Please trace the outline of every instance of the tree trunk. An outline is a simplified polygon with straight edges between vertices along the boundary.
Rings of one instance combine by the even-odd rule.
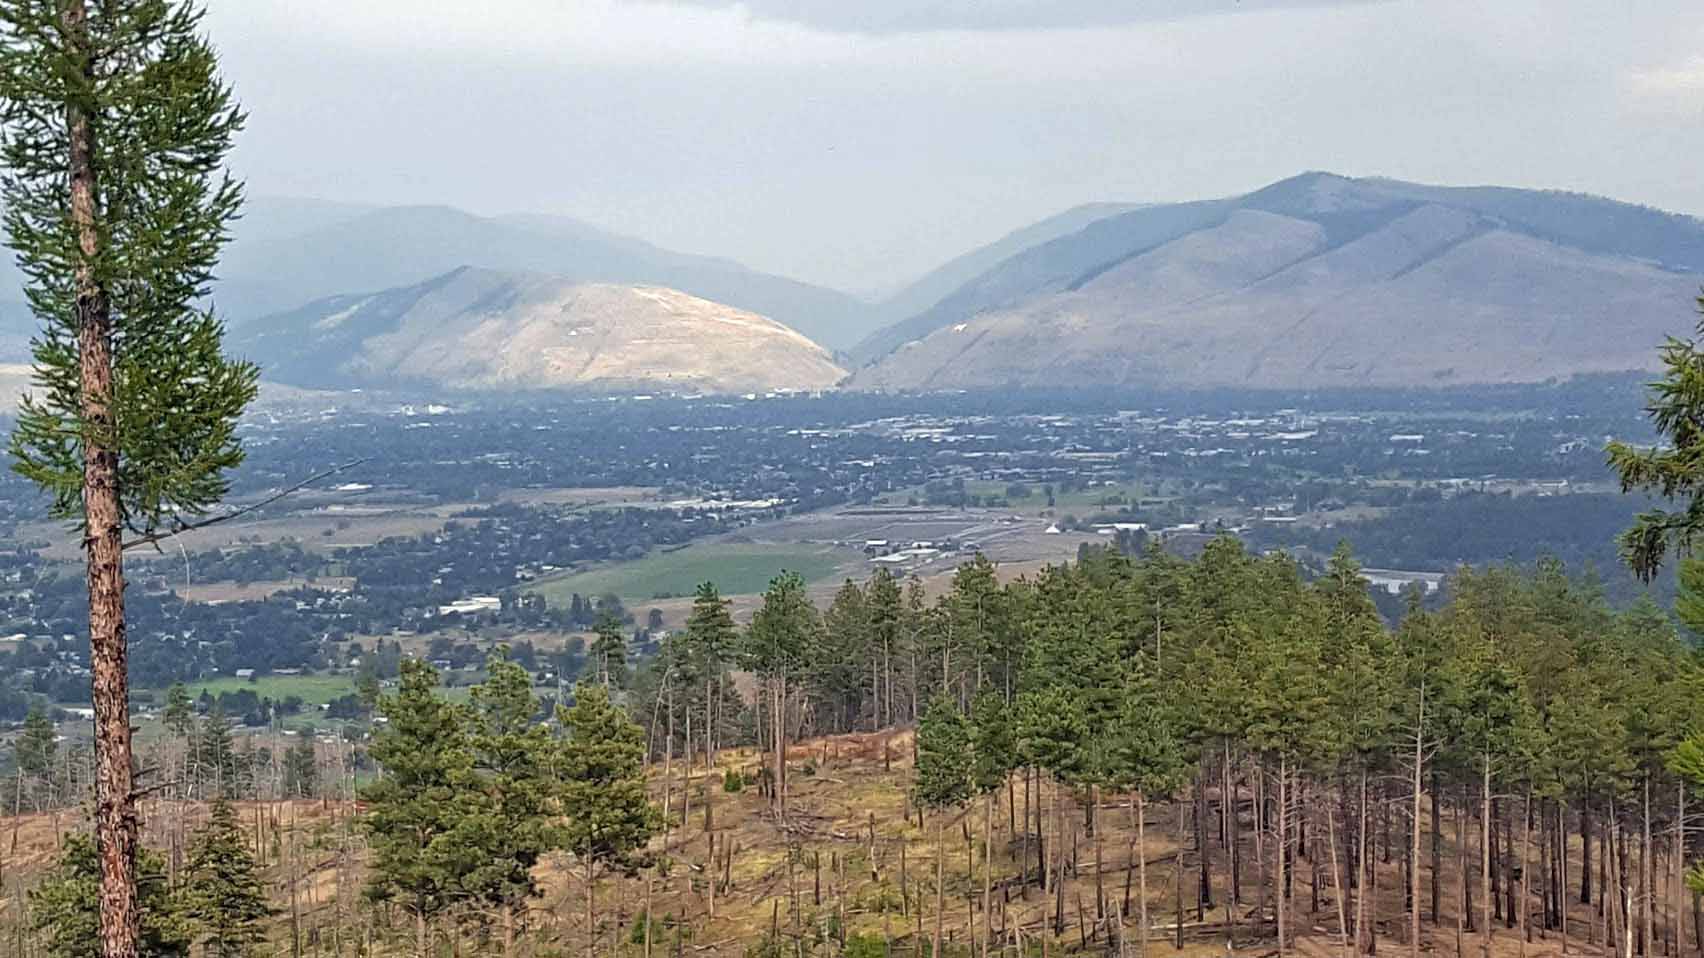
[[[1356,865],[1357,873],[1355,907],[1355,936],[1357,953],[1367,953],[1371,946],[1363,943],[1367,925],[1365,904],[1369,884],[1365,879],[1368,870],[1366,843],[1367,817],[1367,770],[1363,764],[1359,774],[1358,811],[1356,834]]]
[[[1674,953],[1678,956],[1684,949],[1685,941],[1684,924],[1682,917],[1682,896],[1685,885],[1685,838],[1684,825],[1686,814],[1686,787],[1683,779],[1677,786],[1677,811],[1674,828],[1673,844],[1674,866],[1671,902],[1674,945]]]
[[[586,958],[596,958],[597,954],[596,945],[597,940],[595,918],[595,883],[594,861],[588,850],[586,857],[586,898],[585,902],[587,931],[586,948]]]
[[[1640,872],[1638,878],[1639,898],[1639,953],[1643,956],[1652,956],[1652,932],[1655,891],[1650,802],[1650,777],[1647,771],[1642,780],[1642,821],[1640,855]]]
[[[1430,916],[1435,927],[1441,920],[1442,832],[1440,803],[1442,794],[1437,770],[1435,766],[1430,776],[1431,871],[1430,876]]]
[[[1150,932],[1148,905],[1148,889],[1146,859],[1145,828],[1146,811],[1145,806],[1145,796],[1138,791],[1136,798],[1136,826],[1137,848],[1140,937],[1140,958],[1147,958],[1147,945]]]
[[[944,840],[944,832],[945,810],[940,810],[937,814],[936,830],[937,846],[936,873],[937,888],[934,931],[931,955],[940,956],[943,937],[944,903],[944,863],[946,855]]]
[[[991,892],[992,888],[992,842],[994,790],[984,794],[984,831],[982,909],[983,913],[983,958],[989,958],[992,930]]]
[[[75,102],[67,109],[69,204],[80,252],[74,276],[79,337],[81,414],[84,419],[82,497],[86,528],[84,541],[89,608],[96,767],[95,828],[100,866],[99,929],[103,958],[136,958],[140,933],[135,870],[139,825],[133,792],[132,740],[128,710],[128,677],[118,453],[111,445],[113,376],[110,299],[92,264],[102,254],[95,161],[96,146],[92,118]],[[64,39],[73,56],[83,59],[85,78],[93,82],[92,52],[84,0],[65,0],[60,10]]]
[[[1490,958],[1493,929],[1493,918],[1492,913],[1494,894],[1491,887],[1492,866],[1491,847],[1492,826],[1491,821],[1491,755],[1487,750],[1483,755],[1482,765],[1481,828],[1481,872],[1483,953],[1486,958]]]
[[[1420,822],[1424,756],[1425,689],[1422,684],[1419,702],[1419,717],[1417,721],[1414,742],[1412,786],[1412,807],[1409,878],[1410,916],[1410,958],[1419,958],[1421,945],[1419,858],[1421,837]]]
[[[1344,891],[1341,868],[1338,857],[1336,837],[1336,826],[1332,810],[1328,803],[1327,808],[1327,833],[1331,860],[1333,893],[1338,917],[1340,946],[1343,958],[1350,958],[1347,912],[1344,899]]]
[[[1174,928],[1174,946],[1176,950],[1183,950],[1183,927],[1184,919],[1182,886],[1184,874],[1184,860],[1185,812],[1181,802],[1173,802],[1177,815],[1176,828],[1176,845],[1174,887],[1176,918]]]
[[[1276,858],[1277,875],[1276,900],[1277,951],[1280,958],[1286,954],[1287,908],[1288,883],[1287,878],[1288,822],[1288,761],[1281,756],[1278,778],[1277,794],[1278,810],[1277,821]]]

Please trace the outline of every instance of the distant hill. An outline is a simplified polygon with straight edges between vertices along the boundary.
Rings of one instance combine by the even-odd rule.
[[[537,389],[657,390],[730,393],[831,388],[845,375],[827,351],[792,329],[771,319],[664,287],[579,282],[558,277],[461,268],[422,283],[371,294],[335,296],[240,327],[232,332],[233,351],[261,362],[266,378],[295,386],[322,388],[423,386],[468,391],[519,391]]]
[[[372,208],[298,233],[246,239],[241,231],[222,261],[216,300],[237,324],[327,296],[379,290],[418,283],[464,265],[514,272],[539,272],[580,282],[661,285],[774,318],[833,348],[849,347],[876,324],[866,303],[839,292],[751,270],[731,261],[674,252],[565,218],[534,216],[486,218],[443,206]]]
[[[297,198],[255,197],[248,200],[219,266],[213,300],[232,327],[329,296],[416,284],[464,265],[507,271],[539,272],[585,282],[662,285],[778,319],[831,348],[848,348],[884,322],[867,303],[840,292],[749,269],[731,260],[673,252],[561,216],[482,217],[444,206],[374,207]],[[20,275],[8,255],[0,260],[0,300],[20,300]]]
[[[1030,248],[1076,232],[1094,222],[1138,208],[1138,204],[1094,203],[1076,207],[1013,232],[992,243],[961,255],[929,272],[875,306],[874,313],[885,325],[849,351],[854,361],[862,362],[885,354],[907,338],[900,327],[885,324],[897,323],[926,311],[964,285],[1008,258]]]
[[[1538,381],[1580,373],[1648,368],[1664,335],[1693,328],[1692,301],[1704,276],[1704,221],[1589,196],[1498,188],[1448,188],[1310,172],[1240,197],[1133,209],[1009,256],[917,315],[865,341],[853,388],[914,389],[1017,385],[1141,385],[1297,387]]]

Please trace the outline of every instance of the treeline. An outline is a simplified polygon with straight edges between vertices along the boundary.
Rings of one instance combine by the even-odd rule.
[[[1433,949],[1498,932],[1590,943],[1624,958],[1680,953],[1698,941],[1689,823],[1704,776],[1703,667],[1664,613],[1647,603],[1619,611],[1558,562],[1459,570],[1433,610],[1412,597],[1400,624],[1386,626],[1346,548],[1314,579],[1285,554],[1257,555],[1222,537],[1195,559],[1100,549],[1031,578],[1002,582],[984,558],[965,565],[939,597],[881,571],[815,608],[798,576],[779,576],[743,628],[712,586],[700,588],[686,626],[634,663],[625,630],[609,622],[588,651],[572,706],[546,710],[522,666],[499,655],[466,703],[442,698],[430,665],[404,660],[395,694],[363,693],[381,718],[366,754],[298,744],[297,774],[280,754],[263,782],[224,760],[219,731],[180,701],[165,771],[207,796],[240,788],[266,795],[360,795],[372,929],[428,954],[434,943],[508,952],[529,935],[562,946],[563,921],[535,912],[541,858],[561,849],[589,910],[572,941],[599,955],[625,947],[597,917],[597,896],[643,872],[647,890],[686,860],[710,871],[683,880],[704,912],[673,915],[669,935],[713,919],[736,852],[710,824],[724,793],[744,790],[749,760],[717,762],[723,749],[757,746],[757,789],[791,861],[829,868],[837,897],[853,894],[823,853],[812,859],[813,810],[794,808],[792,776],[825,774],[790,746],[811,735],[917,726],[907,810],[936,842],[933,881],[900,856],[897,889],[871,830],[864,901],[898,902],[914,943],[937,954],[1029,947],[1039,938],[1129,953],[1134,942],[1206,932],[1291,950],[1303,934],[1337,938],[1346,954],[1372,954],[1382,938]],[[873,946],[826,910],[801,907],[795,885],[760,940],[743,942],[748,954],[839,954]],[[1679,613],[1704,625],[1704,572],[1688,565]],[[648,913],[625,903],[634,944],[652,933]],[[356,764],[370,762],[377,777],[358,787]],[[1129,849],[1105,847],[1116,828]]]
[[[1317,911],[1323,884],[1337,901],[1337,933],[1370,951],[1375,937],[1376,860],[1401,862],[1408,941],[1446,920],[1488,937],[1495,925],[1592,938],[1628,955],[1678,948],[1697,907],[1686,876],[1688,793],[1704,776],[1704,748],[1686,738],[1704,720],[1704,671],[1667,616],[1649,602],[1616,612],[1592,582],[1571,579],[1559,562],[1458,570],[1440,610],[1423,609],[1416,593],[1399,627],[1384,626],[1353,558],[1341,547],[1314,582],[1285,554],[1254,555],[1223,537],[1191,563],[1152,549],[1134,558],[1109,550],[1002,585],[985,559],[966,565],[937,601],[879,571],[866,584],[847,583],[820,615],[792,575],[775,581],[747,630],[734,630],[711,591],[701,593],[691,622],[635,680],[636,700],[667,760],[710,754],[738,728],[750,729],[770,756],[764,775],[776,817],[787,817],[787,743],[809,735],[920,722],[915,801],[949,811],[974,801],[1025,809],[1016,867],[1022,884],[1056,892],[1052,933],[1066,930],[1065,868],[1111,795],[1123,795],[1139,825],[1148,802],[1170,802],[1196,856],[1197,892],[1177,907],[1206,922],[1222,885],[1228,924],[1249,908],[1285,951],[1296,935],[1295,888],[1307,882]],[[755,673],[760,690],[747,714],[735,715],[719,691],[732,664]],[[1092,919],[1104,934],[1122,934],[1131,911],[1097,890]],[[1589,928],[1566,927],[1574,898],[1596,909]],[[987,940],[995,911],[984,898],[980,934]],[[1239,851],[1251,829],[1255,854]]]

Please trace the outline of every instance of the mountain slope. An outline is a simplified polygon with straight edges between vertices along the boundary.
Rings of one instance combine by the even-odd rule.
[[[379,290],[418,283],[465,265],[504,271],[544,273],[576,281],[665,286],[772,317],[831,347],[848,347],[872,328],[869,305],[842,293],[754,271],[727,260],[676,253],[565,218],[529,216],[486,218],[439,205],[362,210],[298,233],[245,240],[241,231],[222,261],[215,299],[235,325],[321,298],[357,290]]]
[[[354,386],[433,386],[455,390],[585,389],[726,392],[831,388],[844,374],[826,351],[795,331],[770,319],[663,287],[574,282],[563,278],[462,268],[420,284],[367,295],[331,297],[248,325],[233,334],[235,350],[262,363],[267,378],[294,385],[331,388]]]
[[[914,281],[876,306],[875,313],[885,323],[894,323],[922,313],[973,279],[1007,259],[1028,249],[1079,231],[1092,223],[1139,208],[1138,204],[1108,202],[1078,206],[1010,233],[996,241],[958,256]],[[850,353],[855,360],[873,358],[890,350],[897,342],[886,342],[889,327],[884,327],[858,344]]]
[[[1241,197],[1134,210],[1013,256],[893,331],[897,344],[853,376],[854,388],[899,389],[1016,385],[1210,385],[1268,387],[1446,384],[1541,380],[1580,373],[1648,368],[1664,335],[1691,329],[1690,304],[1704,275],[1704,222],[1592,197],[1494,188],[1455,189],[1309,173]]]

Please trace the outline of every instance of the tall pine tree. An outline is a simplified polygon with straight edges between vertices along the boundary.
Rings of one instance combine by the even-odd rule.
[[[126,529],[144,539],[178,528],[219,501],[242,454],[235,432],[238,417],[256,393],[257,368],[222,354],[222,324],[201,306],[229,224],[239,210],[242,190],[221,169],[243,117],[218,74],[216,54],[201,33],[201,10],[184,0],[0,0],[0,185],[9,239],[25,277],[27,298],[43,329],[33,344],[36,389],[21,408],[10,444],[16,470],[52,494],[54,515],[74,521],[84,537],[96,735],[95,822],[101,869],[101,942],[106,958],[137,958],[140,927],[136,887],[137,817],[129,711],[123,557]]]

